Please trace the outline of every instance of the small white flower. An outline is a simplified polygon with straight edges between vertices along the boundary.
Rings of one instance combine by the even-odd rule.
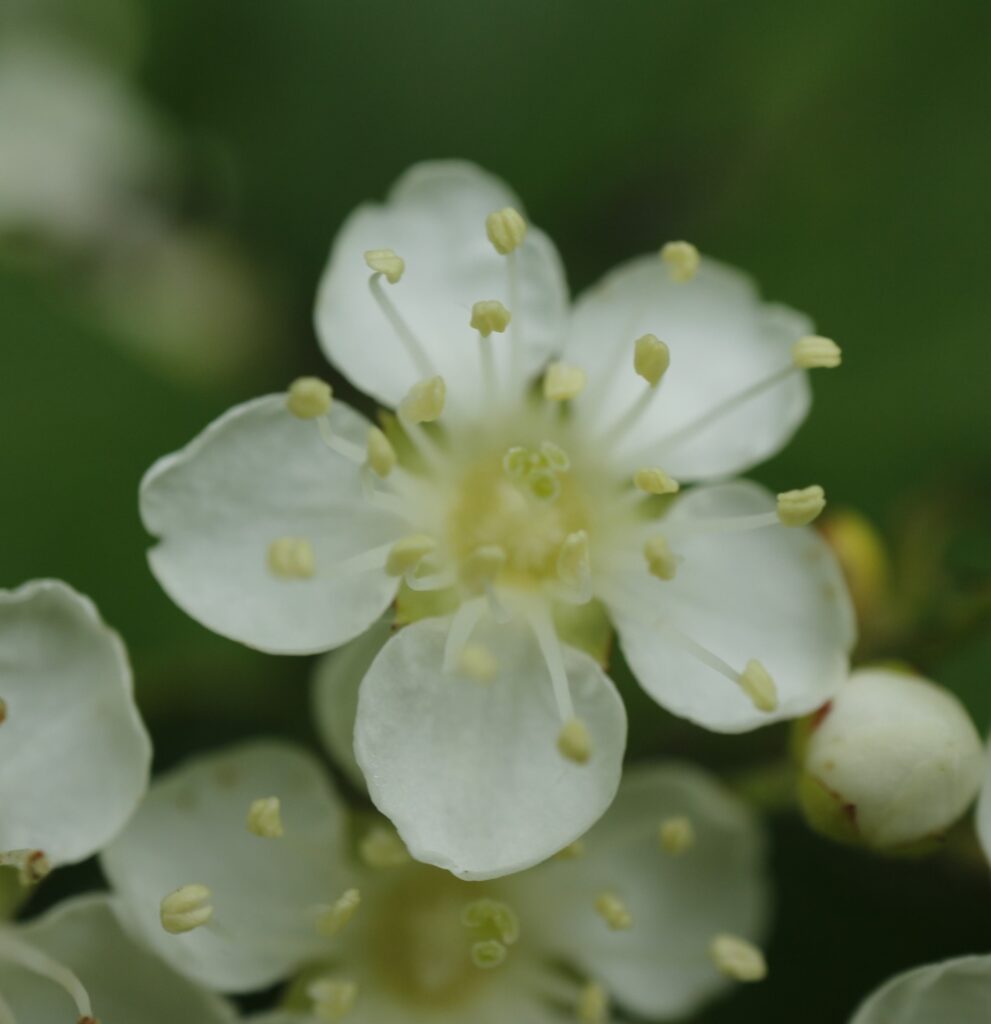
[[[594,982],[617,1005],[645,1019],[682,1018],[730,984],[712,946],[727,935],[758,940],[764,928],[767,895],[763,867],[763,843],[753,813],[702,772],[681,764],[628,770],[614,805],[577,848],[521,874],[485,883],[467,882],[405,856],[382,856],[388,841],[402,853],[396,833],[365,819],[349,821],[317,759],[287,744],[260,741],[192,761],[157,782],[134,819],[103,855],[103,865],[124,906],[124,921],[173,967],[220,991],[247,992],[295,977],[294,993],[306,992],[314,1019],[383,1021],[421,1019],[454,1024],[468,1020],[534,1021],[557,1019],[555,1006],[584,1006],[586,982]],[[159,900],[192,884],[208,895],[213,914],[198,926],[176,935],[164,930],[159,917]],[[244,814],[261,793],[279,796],[285,833],[264,842],[244,829]],[[690,821],[695,842],[675,858],[663,849],[659,826],[677,816]],[[378,834],[374,851],[362,839]]]
[[[415,857],[472,878],[492,877],[529,866],[582,834],[608,806],[618,782],[625,737],[624,712],[612,684],[561,623],[580,607],[613,622],[627,660],[645,689],[664,707],[712,729],[734,733],[810,711],[828,699],[844,677],[854,628],[845,588],[833,558],[814,533],[802,527],[824,502],[818,487],[773,497],[750,483],[713,483],[661,501],[683,482],[722,479],[779,450],[803,418],[810,402],[802,343],[813,331],[804,315],[762,303],[747,278],[709,259],[673,277],[658,252],[623,265],[579,299],[569,319],[563,274],[552,243],[519,215],[520,203],[501,183],[468,164],[418,165],[400,180],[384,205],[363,206],[343,225],[321,284],[315,317],[323,350],[359,388],[399,413],[389,437],[337,400],[314,422],[293,417],[280,394],[231,409],[185,449],[156,463],[141,485],[142,518],[158,540],[149,557],[157,577],[177,603],[212,629],[268,652],[323,652],[360,636],[400,594],[406,609],[438,599],[437,616],[406,626],[386,644],[366,674],[358,711],[355,748],[375,804],[392,819]],[[295,573],[271,571],[272,543],[288,560]]]

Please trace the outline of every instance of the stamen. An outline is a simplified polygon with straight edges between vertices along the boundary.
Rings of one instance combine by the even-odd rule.
[[[359,445],[347,439],[334,434],[328,416],[321,416],[315,419],[322,440],[326,447],[355,465],[360,466],[365,464],[366,454]]]
[[[557,741],[557,747],[562,756],[577,764],[583,765],[588,763],[592,755],[592,744],[587,726],[580,718],[572,717],[564,723],[559,733]]]
[[[92,1016],[92,1008],[88,992],[76,974],[41,951],[16,937],[12,930],[6,929],[0,932],[0,961],[11,963],[28,972],[51,982],[66,992],[73,1002],[80,1019],[79,1024],[87,1020],[96,1021]]]
[[[543,395],[546,400],[556,402],[566,401],[577,397],[584,389],[587,383],[587,375],[583,369],[560,362],[553,362],[547,366],[543,381]]]
[[[264,838],[281,838],[284,834],[284,826],[281,815],[281,805],[278,797],[269,797],[256,799],[250,806],[246,821],[247,829],[254,835]]]
[[[732,979],[743,982],[755,982],[763,980],[767,975],[767,966],[765,958],[761,950],[750,942],[730,934],[720,934],[714,937],[710,946],[710,956],[718,969]]]
[[[512,320],[510,311],[498,300],[485,300],[474,303],[469,326],[478,331],[483,338],[488,338],[493,333],[504,333]]]
[[[507,207],[489,214],[486,219],[486,231],[488,239],[500,255],[509,255],[521,245],[525,237],[527,229],[527,223],[520,213],[511,207]]]
[[[384,276],[390,284],[395,284],[400,280],[405,269],[405,261],[391,249],[367,250],[364,255],[366,264],[370,270]]]
[[[462,923],[466,928],[491,930],[505,946],[511,946],[518,940],[520,933],[520,926],[517,914],[506,903],[488,898],[482,898],[466,905],[462,912]]]
[[[405,348],[418,373],[428,378],[435,372],[433,364],[423,345],[406,322],[391,299],[386,293],[381,281],[382,273],[375,272],[369,280],[369,287],[374,300]]]
[[[630,930],[633,924],[632,914],[625,904],[614,892],[603,892],[595,899],[595,909],[612,931]]]
[[[589,982],[584,986],[579,994],[576,1006],[576,1017],[579,1024],[608,1024],[610,1004],[607,992],[600,984]]]
[[[486,646],[478,644],[468,644],[462,650],[458,660],[458,668],[462,673],[479,682],[488,683],[494,681],[498,674],[498,661],[492,653]]]
[[[396,466],[398,459],[395,449],[383,431],[377,427],[373,426],[369,429],[367,441],[367,463],[380,478],[386,478]]]
[[[680,283],[688,282],[694,278],[698,270],[700,262],[700,255],[696,247],[687,241],[675,241],[666,243],[662,248],[660,254],[661,258],[667,267],[670,278],[674,281]]]
[[[661,848],[666,852],[675,856],[683,854],[694,846],[696,839],[695,829],[693,823],[687,816],[680,815],[668,818],[661,822],[658,832],[658,837]]]
[[[458,665],[463,651],[469,640],[472,632],[484,612],[486,606],[484,598],[476,598],[463,602],[453,616],[445,642],[442,670],[447,673],[453,672]]]
[[[362,860],[369,867],[384,869],[399,867],[409,862],[410,856],[406,846],[394,830],[384,825],[376,825],[371,828],[363,838],[359,846],[359,852]]]
[[[400,404],[399,411],[402,417],[411,424],[418,424],[435,421],[443,412],[446,396],[446,386],[443,376],[434,376],[415,383]]]
[[[561,648],[554,624],[549,612],[542,601],[531,606],[528,619],[548,669],[561,722],[566,723],[575,717],[573,705]]]
[[[354,1008],[359,992],[357,984],[347,979],[335,979],[327,977],[315,980],[308,985],[306,991],[313,1004],[313,1012],[319,1020],[334,1022],[343,1020]]]
[[[777,688],[772,678],[761,663],[751,658],[739,678],[740,686],[758,710],[769,712],[776,710],[778,703]]]
[[[200,884],[190,884],[181,887],[162,899],[160,909],[160,918],[163,928],[171,934],[182,934],[196,929],[208,923],[213,916],[214,908],[211,902],[212,894],[208,887]]]
[[[555,855],[555,859],[566,861],[579,859],[585,855],[585,844],[582,839],[578,839],[573,842],[559,851]]]
[[[634,371],[647,382],[652,388],[657,387],[670,365],[670,352],[667,345],[651,334],[646,334],[636,340],[634,350]]]
[[[646,541],[643,551],[649,572],[661,580],[670,580],[675,577],[678,563],[665,538],[659,534]]]
[[[399,577],[411,570],[428,554],[436,548],[436,541],[427,534],[413,534],[400,539],[394,543],[389,551],[385,564],[385,572],[390,576]]]
[[[777,495],[777,515],[782,524],[789,527],[805,526],[814,521],[825,508],[826,500],[822,486],[814,485],[807,488],[785,492]]]
[[[637,471],[634,475],[633,481],[636,488],[645,493],[653,495],[665,495],[677,493],[680,489],[679,483],[659,468],[644,468]]]
[[[584,530],[579,530],[568,535],[562,544],[557,558],[557,573],[560,580],[568,586],[585,589],[590,585],[591,570],[588,533]]]
[[[477,968],[485,970],[495,969],[505,962],[507,955],[506,946],[498,940],[490,939],[474,943],[471,948],[471,955],[472,961]]]
[[[346,891],[335,903],[323,910],[317,920],[317,928],[320,933],[328,938],[338,935],[350,922],[361,904],[360,890],[352,888]]]
[[[313,419],[326,415],[331,408],[333,394],[331,386],[321,379],[314,377],[301,377],[292,382],[287,392],[286,404],[291,414],[300,419]]]
[[[52,869],[51,861],[43,851],[35,849],[20,849],[0,853],[0,866],[14,867],[18,872],[18,878],[21,885],[27,887],[37,885],[49,875]]]
[[[315,558],[312,546],[306,538],[286,536],[277,539],[270,544],[267,553],[267,566],[272,575],[285,580],[311,579],[315,573]]]
[[[460,568],[460,578],[465,587],[472,593],[480,593],[486,585],[495,581],[507,563],[507,555],[505,549],[497,544],[477,546],[463,561]]]
[[[792,359],[795,366],[802,369],[835,368],[842,364],[842,351],[838,345],[830,339],[819,336],[806,336],[795,342],[792,348]]]

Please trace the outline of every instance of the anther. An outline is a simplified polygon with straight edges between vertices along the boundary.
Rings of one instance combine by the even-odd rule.
[[[36,849],[19,849],[0,853],[0,866],[8,866],[17,869],[20,884],[25,887],[37,885],[51,873],[52,866],[48,857],[43,851]]]
[[[578,396],[585,388],[587,381],[587,375],[581,368],[560,362],[555,362],[548,365],[543,380],[543,394],[545,399],[556,402],[569,400]]]
[[[446,396],[446,385],[442,376],[435,376],[415,383],[400,404],[399,409],[401,415],[411,423],[416,424],[435,421],[443,412]]]
[[[791,353],[794,365],[802,369],[835,368],[841,364],[842,358],[842,352],[839,346],[831,339],[819,336],[806,336],[796,341],[792,347]]]
[[[680,488],[679,483],[659,468],[644,468],[637,471],[634,475],[633,481],[636,488],[648,494],[657,495],[665,495],[677,493]]]
[[[267,563],[269,570],[273,575],[283,579],[307,579],[313,577],[315,570],[315,559],[312,546],[307,539],[287,536],[276,539],[269,546],[267,554]]]
[[[331,407],[333,394],[331,386],[321,379],[314,377],[301,377],[292,382],[287,392],[287,407],[292,415],[300,419],[314,419],[327,414]]]
[[[649,572],[658,578],[664,580],[670,580],[675,577],[677,569],[677,561],[666,540],[663,536],[657,535],[646,541],[643,551]]]
[[[390,284],[396,284],[401,278],[405,268],[404,260],[391,249],[368,250],[364,254],[365,262],[369,269],[376,273],[382,274]]]
[[[477,941],[471,947],[471,960],[477,968],[485,970],[497,968],[505,962],[507,955],[506,946],[497,939]]]
[[[584,530],[579,530],[568,535],[563,542],[558,554],[557,563],[557,573],[560,580],[568,586],[577,587],[582,586],[587,583],[591,572],[588,533]]]
[[[474,303],[469,325],[487,339],[493,332],[498,333],[505,332],[511,320],[511,313],[499,300],[484,300]]]
[[[367,461],[372,470],[381,478],[386,478],[396,465],[398,460],[396,451],[384,432],[377,427],[373,426],[369,429],[367,441]]]
[[[696,839],[695,829],[691,820],[686,816],[680,815],[667,818],[661,822],[658,832],[658,838],[661,848],[666,852],[672,855],[679,855],[685,853],[694,846]]]
[[[646,381],[652,387],[657,387],[670,364],[670,352],[667,345],[651,334],[646,334],[636,340],[634,350],[634,368],[636,373]]]
[[[507,255],[511,253],[521,245],[525,237],[527,229],[527,223],[520,213],[511,207],[507,207],[491,213],[486,217],[486,231],[488,239],[500,255]]]
[[[758,710],[769,712],[774,711],[778,705],[778,698],[776,685],[767,671],[759,661],[753,659],[748,661],[739,679],[740,686]]]
[[[618,931],[629,930],[633,924],[632,914],[624,903],[616,894],[609,892],[603,892],[596,898],[594,906],[596,911],[605,922],[611,930]]]
[[[436,548],[436,541],[427,534],[413,534],[400,539],[392,547],[387,556],[385,570],[388,575],[398,577],[412,569],[428,554]]]
[[[599,983],[589,982],[580,991],[576,1005],[576,1017],[579,1024],[607,1024],[609,1016],[609,997],[605,989]]]
[[[490,929],[506,947],[512,945],[519,939],[520,929],[518,916],[507,904],[493,899],[483,898],[468,904],[462,912],[462,924],[468,929]]]
[[[464,559],[460,568],[460,577],[463,584],[471,591],[476,593],[484,589],[485,585],[494,582],[506,564],[507,558],[506,551],[501,546],[492,544],[477,547]]]
[[[458,668],[462,673],[479,682],[488,683],[494,681],[498,674],[498,661],[489,648],[480,644],[468,644],[462,650],[458,659]]]
[[[258,798],[250,805],[246,821],[247,830],[258,837],[267,838],[281,838],[284,834],[284,826],[281,815],[281,805],[278,797]]]
[[[824,509],[826,504],[825,494],[822,486],[814,485],[803,489],[798,489],[778,494],[777,499],[777,515],[782,524],[789,527],[805,526],[814,521]]]
[[[172,934],[187,933],[208,923],[213,916],[214,910],[211,900],[211,890],[202,884],[190,884],[181,887],[168,895],[161,901],[160,918],[163,929]]]
[[[741,982],[755,982],[763,980],[767,975],[767,966],[765,958],[761,950],[750,942],[730,934],[720,934],[713,939],[710,946],[710,955],[717,968],[727,976]]]
[[[307,987],[306,991],[313,1004],[313,1011],[319,1020],[334,1022],[343,1020],[353,1009],[357,1000],[359,990],[357,984],[349,980],[328,978],[320,978],[310,983]]]
[[[665,244],[662,248],[660,254],[662,260],[668,268],[669,277],[676,282],[681,283],[688,282],[694,278],[700,265],[700,255],[696,247],[687,241],[673,241]]]
[[[376,825],[363,838],[359,846],[359,852],[364,864],[374,868],[396,868],[406,863],[411,859],[408,850],[395,831],[383,825]]]
[[[592,747],[590,735],[587,726],[580,718],[572,717],[565,722],[560,731],[557,740],[557,748],[561,755],[567,759],[577,764],[583,765],[588,763],[592,755]]]
[[[317,927],[320,933],[328,938],[338,935],[350,922],[361,904],[361,897],[359,889],[349,889],[334,903],[322,911],[317,919]]]

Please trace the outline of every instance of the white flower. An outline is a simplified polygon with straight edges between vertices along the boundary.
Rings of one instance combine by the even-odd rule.
[[[671,710],[715,730],[735,732],[808,712],[827,700],[844,676],[854,628],[843,581],[827,548],[804,527],[825,503],[819,487],[773,497],[750,483],[713,483],[670,500],[680,481],[720,479],[777,451],[809,407],[805,367],[837,364],[840,351],[798,313],[762,303],[747,278],[706,258],[696,270],[683,246],[625,264],[579,300],[569,322],[563,273],[550,241],[521,217],[519,201],[501,183],[468,164],[440,163],[417,166],[401,179],[384,205],[361,206],[340,231],[320,290],[315,317],[324,351],[357,386],[398,412],[399,429],[384,433],[308,381],[230,410],[185,449],[156,463],[141,485],[142,518],[159,541],[149,556],[159,581],[182,608],[216,631],[269,652],[302,654],[330,650],[362,634],[399,594],[408,618],[420,618],[432,599],[446,616],[414,622],[392,638],[372,664],[361,690],[355,747],[374,802],[393,820],[415,857],[472,878],[493,877],[534,864],[583,833],[610,803],[619,775],[626,721],[614,687],[592,658],[573,647],[607,611],[633,670],[649,694]]]
[[[123,903],[124,923],[176,968],[197,981],[223,991],[246,992],[295,976],[288,1005],[332,1021],[353,1007],[355,1021],[545,1021],[560,1019],[554,1005],[579,1003],[590,981],[621,1006],[650,1019],[683,1016],[727,985],[726,976],[746,978],[715,940],[760,938],[766,901],[761,838],[752,813],[699,770],[678,764],[629,770],[615,802],[594,830],[563,855],[520,875],[483,883],[467,882],[411,859],[394,831],[370,820],[348,821],[320,765],[307,754],[282,743],[258,742],[196,760],[158,781],[126,830],[103,855],[104,868]],[[249,828],[258,800],[278,800],[281,829],[265,836]],[[691,822],[692,841],[673,851],[660,840],[664,824],[677,816]],[[173,914],[199,912],[181,927]]]
[[[37,881],[54,865],[74,863],[89,857],[115,836],[137,805],[147,785],[152,748],[134,703],[130,667],[120,638],[103,623],[91,602],[60,581],[33,581],[14,591],[0,592],[0,863],[19,867],[24,881]]]
[[[991,862],[991,740],[989,740],[985,758],[980,794],[977,806],[975,823],[979,841],[989,862]]]
[[[0,1020],[28,1024],[67,1024],[78,1019],[79,1024],[137,1024],[234,1024],[234,1011],[216,996],[201,990],[124,934],[115,916],[111,901],[105,896],[85,896],[61,904],[37,920],[21,926],[0,926]]]
[[[962,704],[952,693],[927,680],[895,670],[867,669],[854,672],[826,707],[813,719],[803,760],[802,801],[811,822],[829,834],[880,849],[904,846],[941,836],[971,806],[980,786],[983,760],[980,737]]]
[[[849,1024],[987,1024],[991,1004],[991,956],[969,956],[916,968],[891,979],[868,998],[854,1015]]]

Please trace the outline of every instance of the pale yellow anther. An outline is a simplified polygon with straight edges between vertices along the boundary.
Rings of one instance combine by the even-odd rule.
[[[212,896],[210,888],[200,884],[190,884],[181,887],[169,894],[160,903],[160,919],[163,929],[172,934],[180,934],[192,931],[208,923],[213,916],[214,910],[211,900]]]
[[[467,644],[462,650],[458,660],[458,669],[470,678],[479,682],[490,683],[497,678],[499,665],[495,656],[489,648],[480,644]]]
[[[246,824],[248,829],[252,834],[264,838],[281,838],[284,834],[284,826],[281,815],[281,804],[278,797],[267,797],[255,800],[250,806],[247,817]]]
[[[359,889],[349,889],[334,903],[321,911],[316,921],[318,932],[327,937],[332,937],[338,934],[350,923],[361,903],[361,897]]]
[[[660,251],[661,258],[667,267],[670,278],[680,284],[692,280],[698,271],[701,257],[696,247],[687,241],[673,241],[665,244]]]
[[[499,254],[508,255],[521,245],[525,237],[527,229],[527,223],[521,214],[510,206],[491,213],[486,217],[486,231],[488,239]]]
[[[359,989],[356,983],[345,979],[321,978],[310,983],[306,990],[313,1005],[313,1013],[319,1020],[333,1022],[341,1021],[350,1014],[356,1003]]]
[[[386,561],[385,570],[388,575],[398,577],[413,569],[427,555],[435,549],[436,541],[427,534],[413,534],[400,539],[393,545],[388,554]]]
[[[658,838],[661,848],[666,852],[672,855],[679,855],[685,853],[694,846],[696,839],[695,829],[693,823],[687,816],[680,815],[667,818],[661,822],[658,832]]]
[[[766,712],[773,712],[778,707],[778,698],[776,684],[759,660],[750,659],[740,675],[740,686],[758,710]]]
[[[602,985],[590,981],[580,991],[576,1005],[576,1017],[579,1024],[608,1024],[610,1005],[608,994]]]
[[[284,579],[308,579],[315,575],[315,558],[312,546],[307,539],[287,536],[276,539],[269,546],[267,553],[267,567],[274,576]]]
[[[732,979],[743,982],[756,982],[764,979],[768,972],[765,958],[761,950],[753,944],[741,938],[727,934],[719,934],[710,943],[710,957],[720,971]]]
[[[327,414],[331,408],[333,395],[332,388],[327,382],[315,377],[301,377],[292,382],[287,392],[286,405],[291,414],[300,419],[313,419]]]
[[[842,350],[833,340],[820,336],[806,336],[795,342],[792,348],[792,360],[795,366],[803,369],[834,368],[838,367],[842,361]]]
[[[555,858],[559,860],[575,860],[584,856],[585,852],[585,844],[583,839],[577,839],[556,853]]]
[[[48,857],[42,850],[34,849],[17,849],[0,853],[0,866],[12,867],[17,870],[19,883],[25,887],[35,886],[51,873],[52,865]]]
[[[663,536],[657,535],[646,541],[643,550],[648,569],[651,574],[662,580],[670,580],[675,577],[677,570],[677,560],[666,540]]]
[[[595,910],[605,922],[610,929],[616,931],[629,930],[633,924],[632,914],[626,905],[615,893],[603,892],[598,895],[595,901]]]
[[[369,269],[384,276],[390,284],[395,284],[400,280],[404,272],[405,266],[404,260],[391,249],[368,250],[364,254],[365,262]]]
[[[782,493],[777,496],[777,513],[781,524],[790,527],[798,527],[808,525],[818,517],[825,507],[826,503],[825,493],[821,486],[815,485],[802,489],[798,489]]]
[[[484,589],[485,585],[494,582],[505,565],[507,560],[506,550],[498,545],[483,545],[474,549],[463,561],[460,567],[460,577],[462,582],[470,591],[477,592]]]
[[[360,856],[366,865],[376,868],[396,868],[406,863],[411,859],[408,850],[396,832],[387,826],[377,824],[366,834],[359,845]]]
[[[462,923],[466,928],[491,931],[505,946],[511,946],[519,939],[520,927],[518,916],[507,904],[493,899],[483,898],[468,904],[462,912]]]
[[[471,960],[477,968],[485,970],[497,968],[505,962],[507,955],[507,950],[505,945],[497,939],[489,939],[473,943],[471,947]]]
[[[500,333],[505,332],[511,320],[511,313],[499,300],[484,300],[474,303],[469,325],[487,339],[493,332]]]
[[[634,485],[643,492],[654,495],[665,495],[677,493],[680,488],[679,483],[659,468],[644,468],[635,472],[633,480]]]
[[[567,759],[577,764],[583,765],[588,763],[592,755],[592,746],[591,739],[587,726],[580,718],[572,717],[565,722],[560,731],[557,740],[557,748],[561,755]]]
[[[396,465],[398,460],[396,451],[384,432],[377,427],[373,426],[369,429],[367,441],[367,461],[372,470],[381,478],[387,477]]]
[[[543,394],[545,399],[556,402],[570,400],[578,396],[585,388],[587,381],[587,375],[583,369],[560,362],[555,362],[548,365],[543,380]]]
[[[576,587],[584,585],[588,580],[591,570],[588,534],[584,529],[570,534],[566,537],[560,549],[557,561],[557,571],[559,579],[567,586]]]
[[[415,383],[400,404],[399,409],[400,414],[411,423],[416,424],[435,421],[443,412],[446,396],[446,385],[442,376],[435,376]]]
[[[652,387],[657,387],[670,364],[670,352],[667,345],[651,334],[646,334],[636,340],[634,351],[634,370],[641,377]]]

